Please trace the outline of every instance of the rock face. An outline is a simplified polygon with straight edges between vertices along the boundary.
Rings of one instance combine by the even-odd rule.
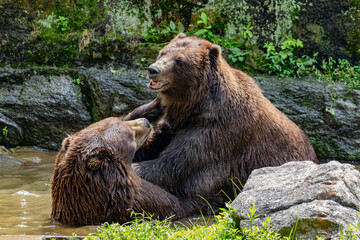
[[[360,2],[358,1],[341,0],[337,1],[313,0],[308,1],[300,0],[303,3],[302,8],[303,10],[300,14],[298,19],[292,28],[295,37],[298,37],[302,39],[304,43],[304,53],[312,56],[314,52],[318,52],[320,57],[345,58],[351,60],[356,64],[360,64]]]
[[[152,100],[156,95],[146,88],[147,80],[143,73],[134,70],[114,71],[106,69],[85,68],[69,69],[60,69],[53,67],[40,68],[36,67],[22,69],[0,68],[0,144],[13,146],[20,145],[26,145],[37,146],[49,149],[59,149],[62,140],[65,136],[81,129],[91,123],[110,116],[122,116],[136,107]],[[360,161],[360,91],[356,90],[348,91],[345,86],[339,84],[335,87],[338,94],[338,99],[333,106],[337,119],[324,110],[330,106],[331,102],[326,83],[310,79],[279,79],[275,77],[258,76],[254,78],[263,90],[264,95],[277,107],[304,130],[312,142],[318,158],[323,159],[353,160]],[[7,125],[7,137],[1,131]]]
[[[339,84],[335,86],[335,90],[338,95],[337,100],[333,106],[336,118],[324,110],[330,107],[332,101],[329,93],[330,89],[328,88],[326,83],[317,81],[313,79],[295,79],[291,78],[279,79],[275,77],[269,77],[259,76],[255,78],[262,89],[265,96],[278,108],[305,131],[312,143],[319,159],[327,159],[350,160],[360,161],[360,91],[356,90],[348,91],[346,86]]]
[[[91,119],[81,99],[81,94],[80,87],[72,83],[72,79],[68,76],[64,75],[54,76],[45,76],[41,74],[36,74],[36,69],[2,69],[0,72],[0,110],[3,115],[18,125],[23,129],[24,133],[22,144],[39,146],[51,149],[56,149],[66,134],[91,124]],[[12,136],[10,131],[7,136],[10,140],[9,144],[12,144]],[[8,125],[1,122],[0,127],[2,128]],[[8,144],[5,140],[2,144]]]
[[[339,233],[339,223],[346,228],[349,226],[355,227],[358,220],[360,205],[360,173],[351,164],[343,164],[333,161],[326,164],[318,165],[309,161],[307,162],[291,162],[278,167],[272,167],[264,168],[253,171],[245,185],[243,190],[233,202],[233,207],[238,210],[236,214],[240,222],[240,226],[245,226],[248,221],[247,212],[255,202],[256,214],[260,216],[254,223],[261,225],[260,221],[264,221],[267,216],[272,220],[272,229],[285,235],[289,234],[291,229],[297,222],[296,233],[296,237],[303,239],[316,239],[316,236],[320,236],[326,239],[334,239]]]
[[[15,69],[8,68],[0,69],[0,129],[7,127],[7,136],[0,134],[0,144],[7,145],[24,145],[37,146],[49,149],[59,149],[63,138],[68,134],[73,133],[89,125],[92,121],[96,121],[109,116],[121,115],[153,98],[145,83],[140,83],[139,73],[135,71],[130,71],[123,73],[112,73],[108,70],[81,69],[69,70],[60,70],[56,68],[35,68]]]

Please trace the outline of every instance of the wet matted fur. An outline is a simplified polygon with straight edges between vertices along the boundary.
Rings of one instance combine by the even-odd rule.
[[[173,215],[178,218],[185,216],[188,208],[186,204],[159,187],[145,180],[141,179],[135,174],[130,165],[138,147],[142,145],[152,130],[146,119],[125,122],[118,118],[108,118],[92,125],[66,138],[63,142],[62,147],[57,156],[51,189],[52,195],[52,219],[66,224],[81,225],[96,224],[106,222],[118,222],[123,223],[129,220],[131,211],[140,212],[145,211],[154,214],[154,217],[163,219]]]
[[[220,47],[205,40],[194,37],[187,37],[183,34],[180,34],[161,50],[155,63],[149,67],[150,82],[149,88],[158,93],[158,97],[153,101],[136,109],[123,118],[129,120],[140,117],[145,117],[154,123],[159,119],[164,119],[172,129],[173,135],[168,144],[154,159],[137,159],[138,163],[133,163],[132,167],[141,178],[161,187],[177,197],[192,200],[199,208],[208,206],[202,198],[207,200],[214,209],[223,205],[228,199],[223,193],[234,199],[233,190],[234,184],[239,187],[245,183],[250,174],[254,169],[271,166],[278,166],[290,161],[299,161],[310,160],[316,162],[317,158],[313,149],[304,132],[266,99],[253,79],[243,72],[230,67],[222,56]]]

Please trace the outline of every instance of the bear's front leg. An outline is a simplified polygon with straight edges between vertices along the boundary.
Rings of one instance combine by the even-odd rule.
[[[151,102],[140,106],[122,118],[122,120],[126,121],[133,120],[139,118],[144,118],[148,119],[151,123],[158,121],[164,114],[164,112],[162,108],[160,103],[160,99],[158,97]]]
[[[173,138],[174,134],[171,127],[167,121],[163,120],[162,120],[157,124],[157,128],[156,130],[143,146],[140,147],[136,152],[133,162],[140,162],[157,158],[162,151],[167,147]]]

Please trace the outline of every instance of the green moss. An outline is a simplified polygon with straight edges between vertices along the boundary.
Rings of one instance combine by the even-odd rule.
[[[314,42],[321,45],[330,45],[328,44],[330,43],[326,42],[326,38],[325,33],[323,27],[314,23],[313,23],[306,25],[306,28],[308,31],[310,35],[309,34],[309,39]]]
[[[315,151],[318,158],[323,160],[328,159],[345,159],[349,156],[348,155],[338,147],[333,145],[325,140],[320,138],[319,136],[309,136],[309,139]]]
[[[154,63],[157,57],[159,52],[167,43],[158,44],[156,43],[140,43],[134,48],[135,58],[135,65],[140,68],[148,67],[150,64]]]

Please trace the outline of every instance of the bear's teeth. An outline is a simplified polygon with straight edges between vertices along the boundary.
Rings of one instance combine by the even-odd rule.
[[[151,78],[151,82],[155,84],[155,85],[159,85],[160,83],[161,82],[155,81],[152,79]]]

